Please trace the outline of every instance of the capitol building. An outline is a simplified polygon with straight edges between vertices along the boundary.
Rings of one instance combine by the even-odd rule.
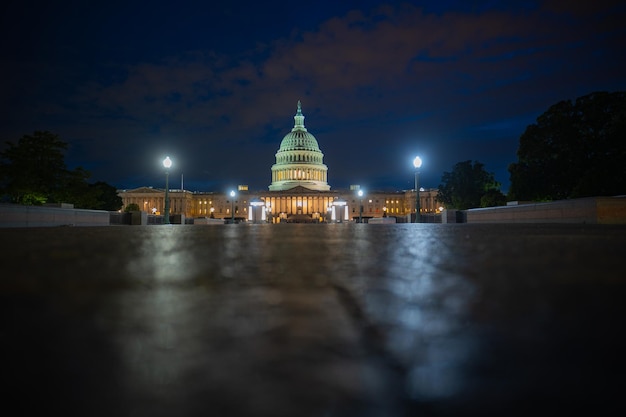
[[[207,192],[170,189],[168,193],[170,202],[170,216],[181,219],[199,218],[234,219],[238,221],[267,222],[273,223],[286,222],[320,222],[367,221],[374,218],[394,217],[401,222],[409,221],[416,212],[416,189],[388,192],[370,190],[359,195],[360,185],[353,185],[347,190],[332,190],[328,182],[328,169],[323,160],[324,156],[315,137],[305,127],[301,104],[298,100],[293,129],[283,137],[275,157],[275,162],[271,167],[271,183],[266,191],[250,191],[246,185],[239,185],[237,192]],[[140,210],[152,215],[163,215],[165,208],[165,190],[150,187],[118,191],[125,208],[131,204],[136,204]],[[420,189],[420,216],[438,214],[440,210],[436,189]]]

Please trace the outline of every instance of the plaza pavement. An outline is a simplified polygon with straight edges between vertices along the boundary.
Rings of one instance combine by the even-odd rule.
[[[601,225],[343,224],[317,225],[239,225],[211,226],[133,226],[0,229],[0,297],[3,394],[5,409],[19,410],[14,415],[139,416],[368,416],[563,415],[577,411],[592,415],[620,415],[626,408],[622,399],[625,373],[623,332],[626,309],[626,227]]]

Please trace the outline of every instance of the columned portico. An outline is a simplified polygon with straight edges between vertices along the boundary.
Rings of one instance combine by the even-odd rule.
[[[329,191],[323,192],[308,189],[302,186],[298,186],[287,191],[277,192],[269,192],[266,194],[260,194],[260,198],[264,200],[271,209],[272,217],[287,218],[292,215],[306,215],[312,218],[325,218],[328,208],[337,197],[338,193]]]

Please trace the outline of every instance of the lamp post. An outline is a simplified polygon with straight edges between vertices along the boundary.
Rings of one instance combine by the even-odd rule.
[[[363,204],[362,206],[363,201],[362,196],[363,198],[363,190],[358,190],[358,196],[360,197],[359,212],[359,223],[362,223],[362,214]]]
[[[415,179],[416,201],[416,214],[415,223],[419,223],[421,219],[420,209],[419,184],[419,169],[422,165],[422,161],[420,157],[416,156],[413,162],[415,169]]]
[[[169,215],[169,205],[170,207],[169,200],[169,170],[172,165],[171,159],[167,156],[163,161],[163,165],[166,170],[165,193],[164,224],[170,224]]]
[[[230,193],[231,199],[231,223],[234,224],[234,198],[236,194],[234,190],[233,189]]]

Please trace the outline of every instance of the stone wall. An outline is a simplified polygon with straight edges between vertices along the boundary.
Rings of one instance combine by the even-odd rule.
[[[9,204],[0,204],[0,227],[40,227],[63,226],[108,226],[110,223],[110,215],[108,211],[92,210],[88,210],[60,207],[25,206]]]
[[[626,195],[617,197],[595,197],[540,203],[510,204],[506,206],[465,210],[464,214],[466,223],[578,223],[601,224],[626,224]]]

